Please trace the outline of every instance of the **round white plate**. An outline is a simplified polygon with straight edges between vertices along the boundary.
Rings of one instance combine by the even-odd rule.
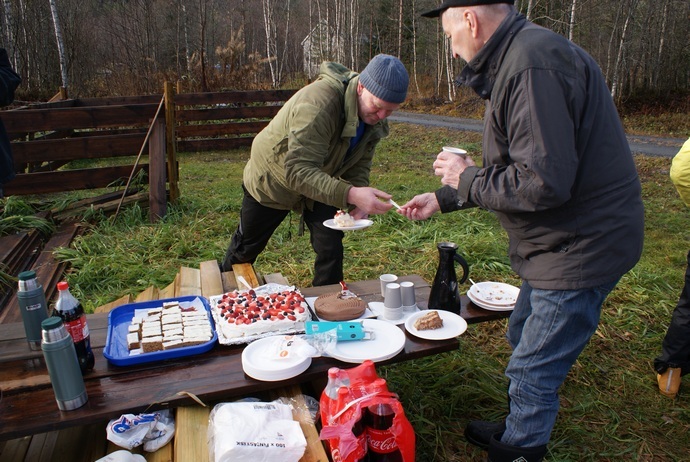
[[[430,310],[424,310],[415,313],[406,320],[405,325],[407,331],[416,336],[424,339],[433,340],[441,340],[453,338],[458,336],[465,332],[467,328],[467,322],[460,316],[451,312],[443,310],[436,310],[443,321],[443,327],[438,329],[426,330],[417,330],[414,326],[415,321],[420,317],[428,313]]]
[[[334,219],[329,219],[323,222],[324,226],[336,230],[344,231],[353,230],[357,230],[366,228],[372,225],[374,221],[367,219],[363,219],[355,220],[355,225],[348,227],[341,227],[336,225]]]
[[[508,284],[497,282],[483,282],[472,285],[468,291],[468,295],[485,304],[500,307],[513,306],[516,302],[520,289],[514,286]]]
[[[388,322],[374,319],[362,319],[364,331],[373,331],[375,337],[371,340],[351,341],[344,341],[338,342],[327,352],[330,356],[341,361],[352,363],[360,363],[365,360],[369,359],[375,362],[389,359],[397,355],[404,347],[406,338],[404,332],[397,326]]]
[[[493,305],[485,303],[480,300],[476,298],[468,291],[467,294],[468,297],[473,303],[481,308],[492,311],[511,311],[514,309],[514,305],[501,306]]]
[[[275,336],[258,339],[250,344],[242,351],[242,364],[244,372],[249,376],[257,380],[266,381],[278,381],[287,379],[298,375],[305,371],[310,365],[312,361],[312,357],[293,356],[292,358],[278,359],[273,359],[267,358],[266,350],[276,344]]]

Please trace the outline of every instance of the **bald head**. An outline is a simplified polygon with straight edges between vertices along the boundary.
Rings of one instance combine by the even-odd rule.
[[[513,5],[502,3],[495,4],[471,6],[467,7],[451,7],[442,12],[441,17],[442,26],[445,34],[451,41],[452,52],[454,57],[459,57],[469,62],[490,38],[503,21],[514,9]]]

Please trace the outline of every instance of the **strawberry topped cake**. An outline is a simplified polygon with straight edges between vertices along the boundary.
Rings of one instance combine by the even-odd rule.
[[[212,311],[218,332],[219,342],[229,344],[242,343],[264,334],[269,334],[289,332],[293,333],[300,330],[304,330],[304,322],[310,319],[306,306],[306,301],[300,292],[293,288],[284,288],[284,290],[265,292],[258,290],[240,291],[236,290],[211,298]]]

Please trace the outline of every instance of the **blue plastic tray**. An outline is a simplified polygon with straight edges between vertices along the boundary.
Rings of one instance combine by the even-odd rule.
[[[208,300],[201,296],[192,295],[123,305],[112,310],[109,314],[109,321],[106,344],[102,354],[113,364],[119,366],[125,366],[157,361],[199,354],[211,350],[217,341],[217,335]],[[128,333],[128,326],[132,320],[135,310],[162,307],[163,303],[172,301],[183,302],[190,302],[197,298],[203,302],[213,334],[212,339],[205,343],[197,345],[156,352],[144,353],[130,356],[126,338]]]

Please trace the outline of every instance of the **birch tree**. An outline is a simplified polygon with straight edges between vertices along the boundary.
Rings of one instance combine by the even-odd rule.
[[[50,8],[54,27],[54,31],[58,50],[62,84],[63,88],[68,88],[68,79],[67,62],[63,37],[57,7],[56,0],[49,0]]]
[[[611,85],[611,95],[615,100],[618,95],[618,89],[620,82],[620,70],[623,64],[624,53],[628,30],[628,29],[633,18],[633,13],[636,7],[638,0],[630,0],[629,6],[619,42],[618,49],[613,71],[613,77]]]
[[[570,41],[573,41],[574,32],[575,24],[575,20],[576,8],[577,0],[572,0],[570,16],[569,29],[568,37]]]

